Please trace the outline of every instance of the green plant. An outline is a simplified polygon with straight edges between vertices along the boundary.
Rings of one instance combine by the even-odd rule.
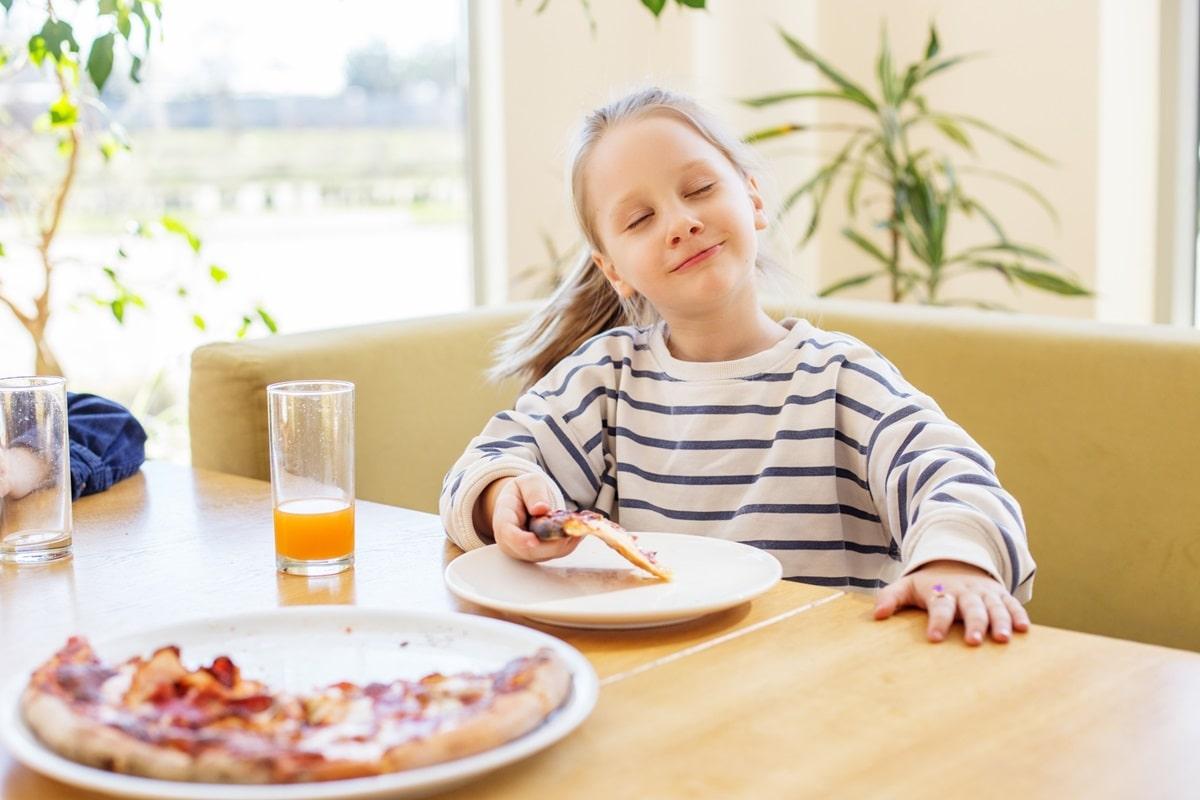
[[[928,80],[962,63],[969,55],[943,57],[936,29],[931,23],[923,58],[898,70],[894,65],[885,27],[875,68],[879,94],[872,94],[781,28],[778,32],[797,59],[816,67],[833,88],[780,93],[743,100],[750,107],[763,108],[790,101],[820,99],[845,103],[870,117],[864,123],[815,125],[787,123],[760,130],[746,137],[747,142],[761,142],[816,129],[845,131],[845,138],[836,154],[784,200],[781,214],[786,214],[801,198],[812,197],[811,212],[800,245],[809,241],[819,227],[822,209],[837,179],[844,177],[845,203],[851,223],[840,232],[877,264],[876,268],[824,288],[819,294],[826,296],[885,277],[893,303],[915,298],[926,304],[1000,308],[994,304],[942,297],[945,282],[958,276],[979,271],[995,272],[1015,288],[1020,284],[1066,296],[1080,297],[1092,294],[1060,267],[1046,250],[1010,240],[999,220],[963,185],[962,176],[971,175],[1004,181],[1028,195],[1057,223],[1057,213],[1043,195],[1026,181],[971,164],[958,164],[949,154],[910,146],[912,134],[920,128],[931,129],[965,153],[976,154],[968,130],[986,132],[1039,161],[1051,163],[1048,157],[1018,138],[978,118],[931,109],[922,93]],[[948,233],[957,216],[973,217],[979,214],[996,238],[952,253],[948,249]],[[862,192],[867,181],[883,189],[883,211],[871,215]],[[882,246],[854,225],[863,217],[886,238]]]
[[[111,170],[119,167],[121,154],[132,150],[126,134],[112,118],[101,97],[118,61],[128,60],[128,79],[135,84],[160,30],[163,0],[99,0],[95,3],[45,1],[37,3],[19,1],[17,10],[33,34],[16,51],[0,43],[0,80],[10,81],[27,72],[50,73],[57,97],[33,123],[31,140],[9,119],[3,119],[3,137],[0,141],[0,207],[10,214],[23,213],[33,219],[35,262],[15,258],[0,241],[0,305],[8,309],[27,332],[35,347],[35,369],[38,374],[64,374],[47,338],[54,288],[64,260],[57,255],[55,246],[85,152],[98,153]],[[106,291],[89,297],[110,310],[113,320],[123,325],[129,308],[146,308],[142,292],[127,282],[122,272],[129,254],[126,243],[119,243],[112,258],[90,266],[104,271]],[[147,239],[163,233],[184,240],[198,262],[203,258],[201,239],[178,218],[165,214],[152,221],[132,221],[127,228],[135,238]],[[197,278],[221,285],[228,277],[228,271],[209,262],[206,269],[178,278],[175,294],[188,306],[192,283]],[[3,280],[20,268],[39,271],[41,288],[30,298],[17,297]],[[48,173],[25,152],[48,138],[54,139],[62,170]],[[237,335],[242,337],[252,324],[261,324],[274,333],[277,325],[266,310],[259,306],[244,314]],[[76,30],[96,30],[86,54],[76,38]],[[204,331],[207,324],[199,308],[185,309],[195,326]],[[8,24],[17,0],[0,0]]]
[[[667,5],[669,0],[640,0],[641,4],[651,12],[655,18],[659,17]],[[597,27],[591,8],[591,0],[579,0],[586,15],[593,37],[596,33]],[[707,0],[674,0],[680,8],[705,9]],[[550,0],[541,0],[535,11],[536,15],[543,13],[549,4]],[[518,5],[523,0],[517,0]]]

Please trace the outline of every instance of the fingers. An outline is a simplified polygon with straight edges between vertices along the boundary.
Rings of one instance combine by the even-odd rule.
[[[579,538],[571,537],[543,541],[527,529],[529,517],[550,513],[552,509],[553,496],[543,476],[532,474],[520,476],[507,484],[497,497],[493,515],[493,532],[497,543],[507,555],[520,560],[538,562],[562,557],[572,552],[578,546]]]
[[[1010,614],[1014,630],[1021,632],[1028,631],[1031,623],[1028,613],[1018,600],[1010,594],[1005,593],[1002,597],[1005,606]]]
[[[529,515],[536,516],[547,514],[553,509],[553,496],[543,476],[535,474],[525,474],[514,479],[513,484]]]
[[[505,526],[496,529],[496,542],[507,555],[519,560],[536,562],[559,558],[569,554],[578,546],[580,539],[572,537],[547,541],[540,540],[532,533],[513,526]]]
[[[964,623],[965,632],[964,638],[968,645],[977,645],[982,642],[988,627],[988,611],[980,595],[974,592],[968,592],[958,598],[958,608]]]
[[[927,638],[933,642],[940,642],[944,640],[956,616],[957,602],[952,594],[938,592],[930,595],[925,600],[929,617],[927,629]]]
[[[881,589],[877,595],[874,616],[875,620],[881,620],[889,617],[902,607],[916,604],[916,597],[914,591],[914,580],[910,577],[905,577]]]
[[[1006,642],[1010,639],[1013,625],[1011,615],[1000,595],[993,593],[984,595],[983,600],[990,622],[990,627],[993,640],[1000,643]]]

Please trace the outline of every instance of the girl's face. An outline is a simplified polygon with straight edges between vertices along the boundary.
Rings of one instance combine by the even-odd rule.
[[[583,183],[602,252],[593,252],[593,260],[621,296],[643,295],[666,320],[702,317],[735,301],[754,297],[754,267],[757,255],[757,231],[768,226],[756,180],[742,176],[722,153],[685,122],[666,114],[656,114],[622,124],[607,131],[596,145],[586,163]]]

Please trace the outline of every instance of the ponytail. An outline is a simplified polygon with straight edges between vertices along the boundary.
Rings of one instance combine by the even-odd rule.
[[[489,372],[489,377],[495,381],[514,376],[521,381],[523,391],[537,382],[561,360],[569,355],[590,338],[607,330],[629,324],[641,324],[645,316],[645,303],[640,298],[625,302],[609,284],[601,270],[594,265],[589,247],[585,245],[573,269],[543,307],[534,316],[510,330],[497,348],[495,364]]]

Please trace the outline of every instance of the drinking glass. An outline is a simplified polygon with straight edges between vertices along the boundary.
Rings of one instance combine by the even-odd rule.
[[[349,568],[354,563],[354,505],[355,501],[354,444],[354,384],[345,381],[308,380],[276,383],[267,387],[269,410],[270,463],[277,569],[285,573],[301,575],[332,575]]]
[[[67,430],[65,379],[59,377],[13,377],[0,379],[0,561],[22,564],[46,563],[65,558],[71,554],[72,519],[71,508],[72,495]]]

